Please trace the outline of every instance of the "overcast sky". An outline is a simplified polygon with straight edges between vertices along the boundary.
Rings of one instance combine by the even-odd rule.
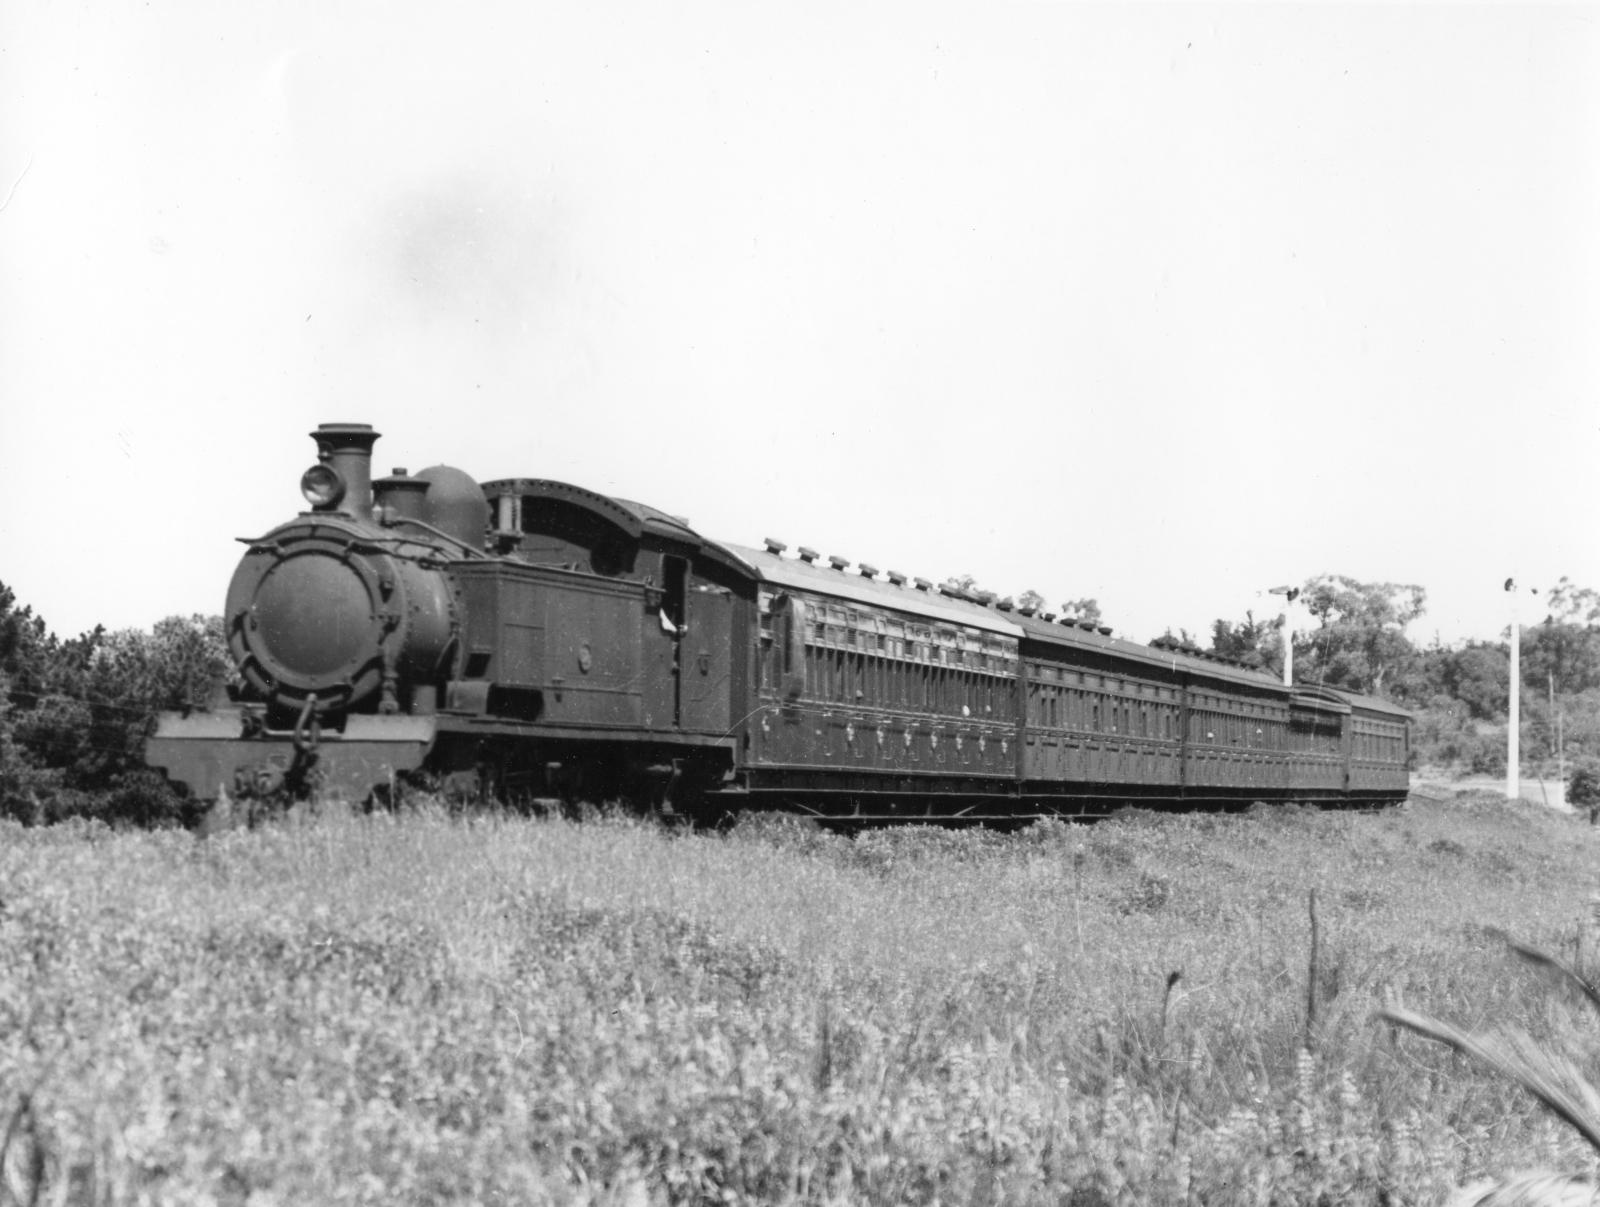
[[[451,462],[480,477],[549,477],[650,503],[739,544],[770,536],[933,579],[966,572],[998,592],[1098,598],[1117,631],[1137,639],[1272,609],[1261,590],[1323,572],[1423,584],[1430,603],[1414,639],[1492,637],[1504,622],[1503,578],[1600,586],[1600,9],[1550,7],[727,4],[72,4],[11,0],[0,16],[0,578],[62,634],[220,609],[239,545],[295,513],[316,422],[362,420],[379,428],[378,470]]]

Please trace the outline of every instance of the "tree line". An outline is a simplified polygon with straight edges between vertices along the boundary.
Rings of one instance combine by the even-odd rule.
[[[160,774],[143,766],[143,745],[157,712],[203,704],[232,674],[220,617],[168,617],[148,631],[95,629],[72,638],[60,639],[29,606],[19,605],[12,590],[0,582],[0,816],[35,824],[78,816],[140,824],[183,824],[194,820],[195,803],[183,799]]]

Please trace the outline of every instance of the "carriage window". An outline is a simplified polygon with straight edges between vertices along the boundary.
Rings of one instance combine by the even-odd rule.
[[[662,616],[681,633],[684,623],[688,573],[688,562],[684,558],[665,556],[662,561],[663,589]]]
[[[807,647],[806,640],[807,621],[805,604],[799,599],[788,597],[782,601],[781,637],[782,643],[782,675],[781,692],[787,700],[797,700],[804,691]]]

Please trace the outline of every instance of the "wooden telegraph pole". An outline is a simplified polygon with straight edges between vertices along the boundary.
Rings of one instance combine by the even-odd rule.
[[[1284,647],[1283,670],[1283,684],[1287,687],[1293,686],[1293,629],[1292,604],[1302,591],[1299,587],[1281,586],[1269,589],[1270,594],[1280,595],[1284,597],[1282,612],[1282,627]]]

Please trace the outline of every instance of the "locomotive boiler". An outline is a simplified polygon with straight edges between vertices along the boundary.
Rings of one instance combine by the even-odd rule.
[[[713,815],[756,806],[800,809],[830,820],[1008,820],[1096,810],[1112,803],[1215,807],[1282,798],[1377,804],[1405,797],[1409,717],[1389,702],[1321,688],[1286,687],[1261,671],[1167,643],[1145,646],[1115,638],[1109,630],[802,548],[794,556],[776,540],[759,549],[704,538],[685,521],[644,505],[542,478],[478,482],[447,465],[372,478],[373,428],[340,422],[313,431],[319,458],[300,483],[310,510],[249,541],[228,590],[223,621],[241,685],[230,700],[160,718],[146,757],[198,797],[277,801],[319,792],[362,801],[408,780],[513,801],[633,801],[666,812]]]

